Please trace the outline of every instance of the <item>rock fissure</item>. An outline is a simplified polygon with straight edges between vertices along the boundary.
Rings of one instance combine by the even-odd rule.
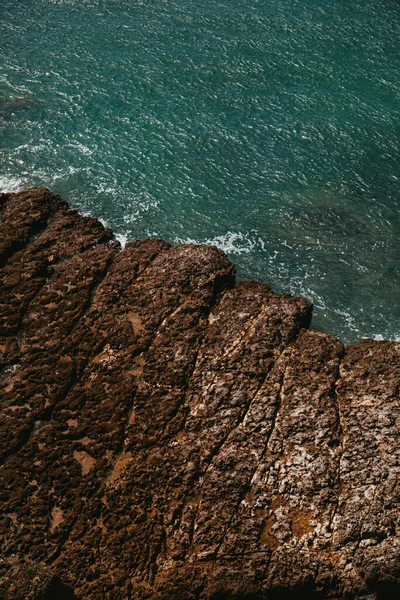
[[[285,378],[291,353],[289,350],[289,357],[286,359],[287,350],[284,350],[279,358],[284,360],[284,367],[279,379],[279,388],[277,394],[277,402],[272,417],[269,433],[262,453],[253,472],[250,483],[255,476],[262,463],[263,459],[268,451],[270,442],[276,430],[279,420],[279,416],[283,406],[284,398],[283,390],[285,385]],[[266,517],[261,524],[259,532],[259,540],[261,541],[268,531],[267,530],[271,515],[267,513]],[[276,457],[275,461],[269,466],[269,471],[272,472],[279,457]],[[270,553],[274,552],[272,547]]]
[[[337,499],[334,505],[332,513],[329,522],[329,531],[332,531],[332,524],[335,518],[340,502],[341,474],[341,463],[343,458],[344,448],[344,432],[345,430],[339,397],[337,391],[337,385],[340,378],[341,357],[340,359],[338,365],[337,376],[333,386],[333,392],[337,413],[337,425],[340,451],[339,452],[335,486],[337,489]]]
[[[265,445],[256,464],[255,468],[252,469],[247,482],[244,485],[235,507],[227,524],[224,530],[222,538],[217,548],[215,555],[217,559],[220,549],[224,543],[224,539],[232,523],[233,519],[237,516],[238,508],[245,498],[251,487],[251,483],[255,473],[263,458],[268,450],[268,444],[274,432],[279,414],[282,404],[282,390],[284,385],[286,366],[281,378],[278,395],[279,400],[273,414],[271,428],[266,440]],[[262,381],[261,381],[248,406],[243,416],[236,425],[235,429],[243,423],[250,409],[252,403],[260,391],[268,375],[267,373]],[[287,352],[286,348],[278,358],[276,362],[279,362]]]
[[[87,301],[86,305],[83,306],[83,310],[79,320],[73,327],[73,328],[70,332],[71,334],[74,328],[75,329],[86,316],[90,311],[95,301],[96,295],[99,288],[106,277],[114,259],[114,255],[110,254],[103,271],[99,273],[97,279],[94,279],[91,285],[89,285],[89,297]],[[97,248],[101,248],[104,244],[97,244],[93,249]],[[56,271],[54,273],[56,276]]]
[[[29,237],[21,236],[18,240],[18,233],[17,231],[16,239],[12,240],[8,247],[2,248],[0,246],[0,269],[6,267],[8,262],[12,259],[17,252],[28,249],[32,245],[39,240],[47,230],[49,225],[54,221],[56,215],[52,215],[52,217],[44,221],[40,221],[36,223],[32,223],[29,232]]]

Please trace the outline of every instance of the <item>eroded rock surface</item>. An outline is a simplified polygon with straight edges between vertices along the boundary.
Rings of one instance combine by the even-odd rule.
[[[0,598],[62,598],[95,599],[224,600],[259,598],[365,598],[387,600],[400,597],[399,462],[400,343],[366,341],[346,347],[329,335],[309,329],[312,307],[306,300],[274,293],[265,284],[235,280],[234,267],[219,249],[192,245],[173,247],[160,240],[133,241],[124,250],[98,221],[79,215],[47,190],[32,190],[0,196],[0,448],[1,470],[0,495]]]

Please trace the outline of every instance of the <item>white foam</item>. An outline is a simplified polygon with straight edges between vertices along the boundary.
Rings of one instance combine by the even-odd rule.
[[[17,192],[27,184],[22,179],[9,177],[0,177],[0,192],[6,193],[7,192]]]
[[[122,249],[124,249],[129,240],[128,241],[128,236],[124,234],[117,234],[116,233],[115,238],[121,243]]]
[[[371,339],[375,341],[389,341],[400,342],[400,335],[395,334],[391,336],[385,336],[381,334],[373,334],[369,336],[364,336],[360,339]]]
[[[184,239],[176,237],[174,241],[180,244],[186,244],[190,243],[206,245],[213,245],[230,254],[241,255],[250,253],[257,247],[265,248],[263,240],[258,237],[251,237],[250,235],[239,232],[233,232],[229,231],[225,234],[204,240],[195,240],[190,238]]]

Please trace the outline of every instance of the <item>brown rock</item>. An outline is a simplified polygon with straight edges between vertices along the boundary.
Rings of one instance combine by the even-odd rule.
[[[9,565],[6,574],[2,578],[0,585],[0,596],[1,600],[77,600],[71,588],[63,583],[50,569],[43,565],[36,565],[15,563]]]
[[[1,535],[0,598],[69,598],[73,590],[78,599],[148,599],[171,600],[309,598],[391,600],[400,594],[400,550],[398,493],[399,449],[400,343],[364,341],[346,348],[329,335],[308,329],[312,307],[306,300],[274,293],[264,284],[247,281],[234,282],[234,267],[217,248],[191,245],[172,247],[159,239],[130,242],[123,251],[99,222],[79,215],[47,190],[32,190],[0,196],[0,458],[0,529]]]

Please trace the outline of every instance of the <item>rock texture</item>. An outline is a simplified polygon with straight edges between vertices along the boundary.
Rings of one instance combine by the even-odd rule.
[[[0,510],[0,599],[221,600],[294,598],[369,599],[391,600],[400,596],[399,463],[400,343],[365,341],[346,347],[330,335],[309,329],[312,307],[306,300],[273,293],[265,284],[235,280],[234,267],[217,248],[188,245],[173,247],[158,239],[130,242],[124,250],[98,221],[80,215],[47,190],[32,189],[0,196]]]

